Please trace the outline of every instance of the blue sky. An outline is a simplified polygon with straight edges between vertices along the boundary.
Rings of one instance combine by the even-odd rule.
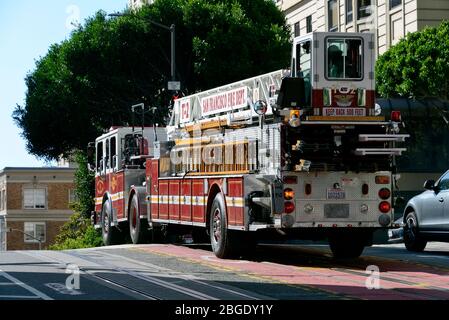
[[[110,13],[123,10],[127,4],[127,0],[74,0],[70,1],[60,0],[20,0],[8,1],[0,0],[0,170],[6,167],[46,166],[51,165],[26,153],[25,142],[21,137],[19,128],[14,124],[11,115],[17,103],[23,106],[26,89],[24,79],[26,74],[34,69],[36,59],[46,54],[50,45],[62,41],[70,36],[71,21],[83,21],[100,9]]]

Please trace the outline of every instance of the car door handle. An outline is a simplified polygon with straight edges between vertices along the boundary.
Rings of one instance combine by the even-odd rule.
[[[444,198],[440,198],[439,201],[440,202],[444,202]]]

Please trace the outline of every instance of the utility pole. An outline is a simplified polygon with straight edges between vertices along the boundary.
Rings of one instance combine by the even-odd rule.
[[[148,19],[149,22],[154,25],[164,29],[170,31],[171,35],[171,81],[168,82],[168,90],[173,91],[177,91],[181,90],[181,83],[178,81],[176,81],[176,27],[175,23],[170,26],[165,25],[155,21]],[[114,17],[120,17],[128,15],[126,14],[118,13],[114,13],[107,16]]]

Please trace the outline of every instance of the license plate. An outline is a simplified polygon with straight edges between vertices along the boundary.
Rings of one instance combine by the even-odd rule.
[[[331,219],[338,218],[349,218],[349,204],[326,204],[324,207],[324,213],[326,218],[333,218]]]
[[[328,189],[327,192],[327,199],[330,200],[344,200],[345,198],[345,190],[337,189]]]

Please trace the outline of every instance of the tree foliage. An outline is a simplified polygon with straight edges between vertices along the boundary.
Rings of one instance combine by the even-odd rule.
[[[98,247],[102,245],[102,237],[100,233],[90,224],[90,219],[86,219],[81,213],[76,213],[70,217],[70,221],[63,225],[60,231],[55,240],[55,243],[48,248],[51,250],[57,250],[80,249],[85,248]]]
[[[449,73],[449,21],[445,21],[437,27],[427,28],[419,32],[410,33],[396,45],[391,48],[378,59],[376,69],[377,91],[384,98],[395,97],[417,98],[422,97],[436,97],[448,100],[449,96],[449,79],[447,76]]]
[[[278,69],[287,66],[290,53],[290,33],[282,14],[271,0],[158,0],[153,4],[135,12],[124,11],[126,15],[118,18],[109,18],[105,12],[99,12],[74,31],[69,39],[51,46],[47,54],[36,62],[36,68],[25,78],[27,89],[25,105],[16,107],[13,117],[23,133],[29,152],[39,157],[51,160],[77,149],[84,150],[88,143],[110,126],[131,124],[130,106],[141,102],[158,108],[157,112],[146,120],[148,125],[155,123],[164,124],[168,111],[168,105],[172,94],[165,89],[170,76],[170,32],[150,23],[150,19],[166,25],[176,24],[176,53],[177,79],[182,81],[184,95]]]
[[[74,211],[81,213],[85,218],[90,218],[90,214],[93,209],[94,211],[94,199],[93,201],[95,195],[94,190],[95,186],[94,173],[88,170],[88,163],[86,155],[80,151],[75,152],[74,160],[79,165],[75,173],[75,188],[77,201],[72,204]]]

